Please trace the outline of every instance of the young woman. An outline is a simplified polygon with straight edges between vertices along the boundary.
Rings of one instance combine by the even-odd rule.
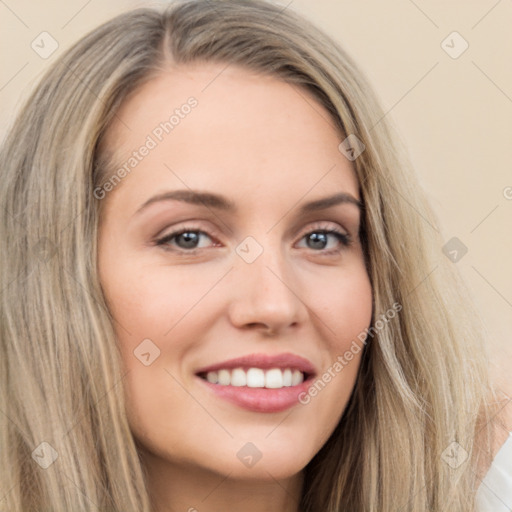
[[[368,84],[352,60],[330,38],[291,11],[259,0],[197,1],[180,1],[165,9],[142,9],[121,15],[88,34],[53,65],[19,115],[2,149],[1,234],[5,249],[2,267],[0,509],[12,511],[200,511],[228,510],[292,512],[435,511],[467,512],[476,509],[475,492],[491,461],[493,400],[482,331],[451,262],[442,255],[433,216]]]

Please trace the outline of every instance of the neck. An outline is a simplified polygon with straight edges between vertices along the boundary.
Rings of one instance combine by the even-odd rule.
[[[302,472],[284,480],[277,480],[270,475],[264,480],[239,479],[195,466],[175,465],[152,455],[145,454],[143,458],[147,473],[148,488],[153,504],[154,512],[212,512],[220,510],[242,510],[246,512],[300,512],[300,501],[303,478]]]

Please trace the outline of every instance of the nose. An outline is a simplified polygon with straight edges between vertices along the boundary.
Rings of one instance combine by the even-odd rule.
[[[238,256],[231,276],[234,282],[232,298],[229,308],[229,315],[231,323],[239,329],[259,331],[267,335],[274,335],[302,325],[307,317],[307,307],[302,296],[298,280],[295,276],[290,262],[285,261],[285,257],[276,249],[265,248],[260,256],[250,264]]]

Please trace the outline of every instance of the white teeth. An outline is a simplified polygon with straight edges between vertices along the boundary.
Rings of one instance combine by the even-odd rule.
[[[223,369],[218,371],[218,383],[222,385],[229,385],[231,381],[231,375],[229,370]]]
[[[243,387],[277,389],[293,386],[300,384],[304,381],[304,374],[297,369],[293,370],[290,368],[283,369],[276,368],[265,370],[258,368],[249,368],[247,371],[241,368],[237,368],[232,370],[224,369],[217,371],[206,372],[206,380],[211,383],[227,386]]]
[[[271,369],[266,372],[265,377],[265,388],[283,388],[283,372],[279,369]]]
[[[298,370],[294,370],[292,376],[292,386],[298,385],[299,384],[303,382],[303,373]]]
[[[216,384],[218,381],[218,376],[217,372],[213,371],[207,373],[206,378],[208,382]]]
[[[232,370],[231,379],[231,385],[239,387],[248,385],[247,384],[247,378],[246,374],[244,370],[240,368],[239,368]]]
[[[250,368],[247,372],[247,386],[254,388],[260,388],[264,387],[265,383],[265,374],[263,370],[258,368]]]

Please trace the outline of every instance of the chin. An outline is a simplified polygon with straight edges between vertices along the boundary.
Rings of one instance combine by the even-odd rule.
[[[284,479],[294,476],[304,468],[314,456],[316,452],[314,445],[307,442],[308,433],[304,431],[304,436],[289,436],[285,430],[279,435],[275,433],[269,434],[267,429],[263,435],[235,439],[227,446],[219,447],[218,453],[215,453],[211,463],[217,467],[217,471],[224,474],[230,474],[230,478],[251,479],[266,481],[276,479]]]

